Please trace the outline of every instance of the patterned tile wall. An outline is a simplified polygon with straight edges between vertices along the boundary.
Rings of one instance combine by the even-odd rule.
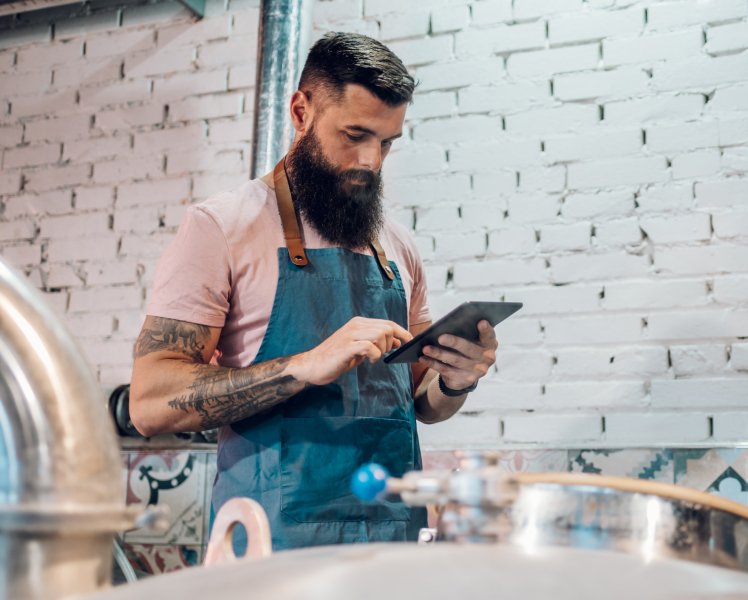
[[[123,452],[123,477],[127,477],[127,504],[146,506],[150,504],[170,507],[169,526],[165,532],[134,530],[126,532],[120,540],[130,564],[139,577],[176,570],[200,564],[208,538],[208,524],[212,484],[215,474],[215,452],[183,450],[179,451],[139,451]],[[602,449],[558,450],[535,449],[499,451],[499,466],[508,472],[570,471],[653,480],[681,485],[712,493],[748,505],[748,448],[716,448],[711,449]],[[455,469],[459,463],[452,451],[424,452],[424,469]]]

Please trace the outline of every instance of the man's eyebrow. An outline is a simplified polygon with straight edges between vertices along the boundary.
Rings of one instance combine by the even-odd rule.
[[[375,136],[377,133],[370,129],[360,125],[349,125],[345,128],[352,130],[362,133]],[[393,140],[402,137],[402,132],[397,134],[386,139]]]

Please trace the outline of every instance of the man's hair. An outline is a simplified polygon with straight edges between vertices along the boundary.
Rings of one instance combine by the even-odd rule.
[[[347,84],[359,84],[390,106],[396,106],[411,102],[416,83],[399,58],[382,43],[364,35],[354,33],[332,32],[325,35],[312,46],[300,78],[299,89],[309,95],[312,89],[319,87],[336,99],[341,97]]]

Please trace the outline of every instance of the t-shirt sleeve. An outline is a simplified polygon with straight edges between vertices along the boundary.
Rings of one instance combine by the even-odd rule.
[[[149,315],[185,321],[215,327],[223,327],[228,312],[231,286],[231,261],[226,240],[222,230],[211,215],[199,207],[190,207],[186,213],[175,237],[158,264],[147,311]]]
[[[409,312],[409,322],[410,326],[431,321],[431,316],[428,301],[428,292],[424,266],[415,244],[411,244],[409,249],[412,266],[413,287],[411,293]]]

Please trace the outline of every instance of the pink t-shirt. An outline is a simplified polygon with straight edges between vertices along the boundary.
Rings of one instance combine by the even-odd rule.
[[[258,352],[268,324],[276,291],[278,275],[277,250],[285,244],[274,191],[258,178],[235,190],[223,193],[188,209],[176,236],[159,263],[147,311],[149,315],[223,328],[218,346],[220,352],[219,365],[242,368],[250,364]],[[408,303],[409,326],[430,321],[423,264],[415,246],[406,229],[388,218],[379,238],[388,258],[397,264],[404,286]],[[308,223],[302,222],[302,232],[306,247],[310,249],[331,247]]]

